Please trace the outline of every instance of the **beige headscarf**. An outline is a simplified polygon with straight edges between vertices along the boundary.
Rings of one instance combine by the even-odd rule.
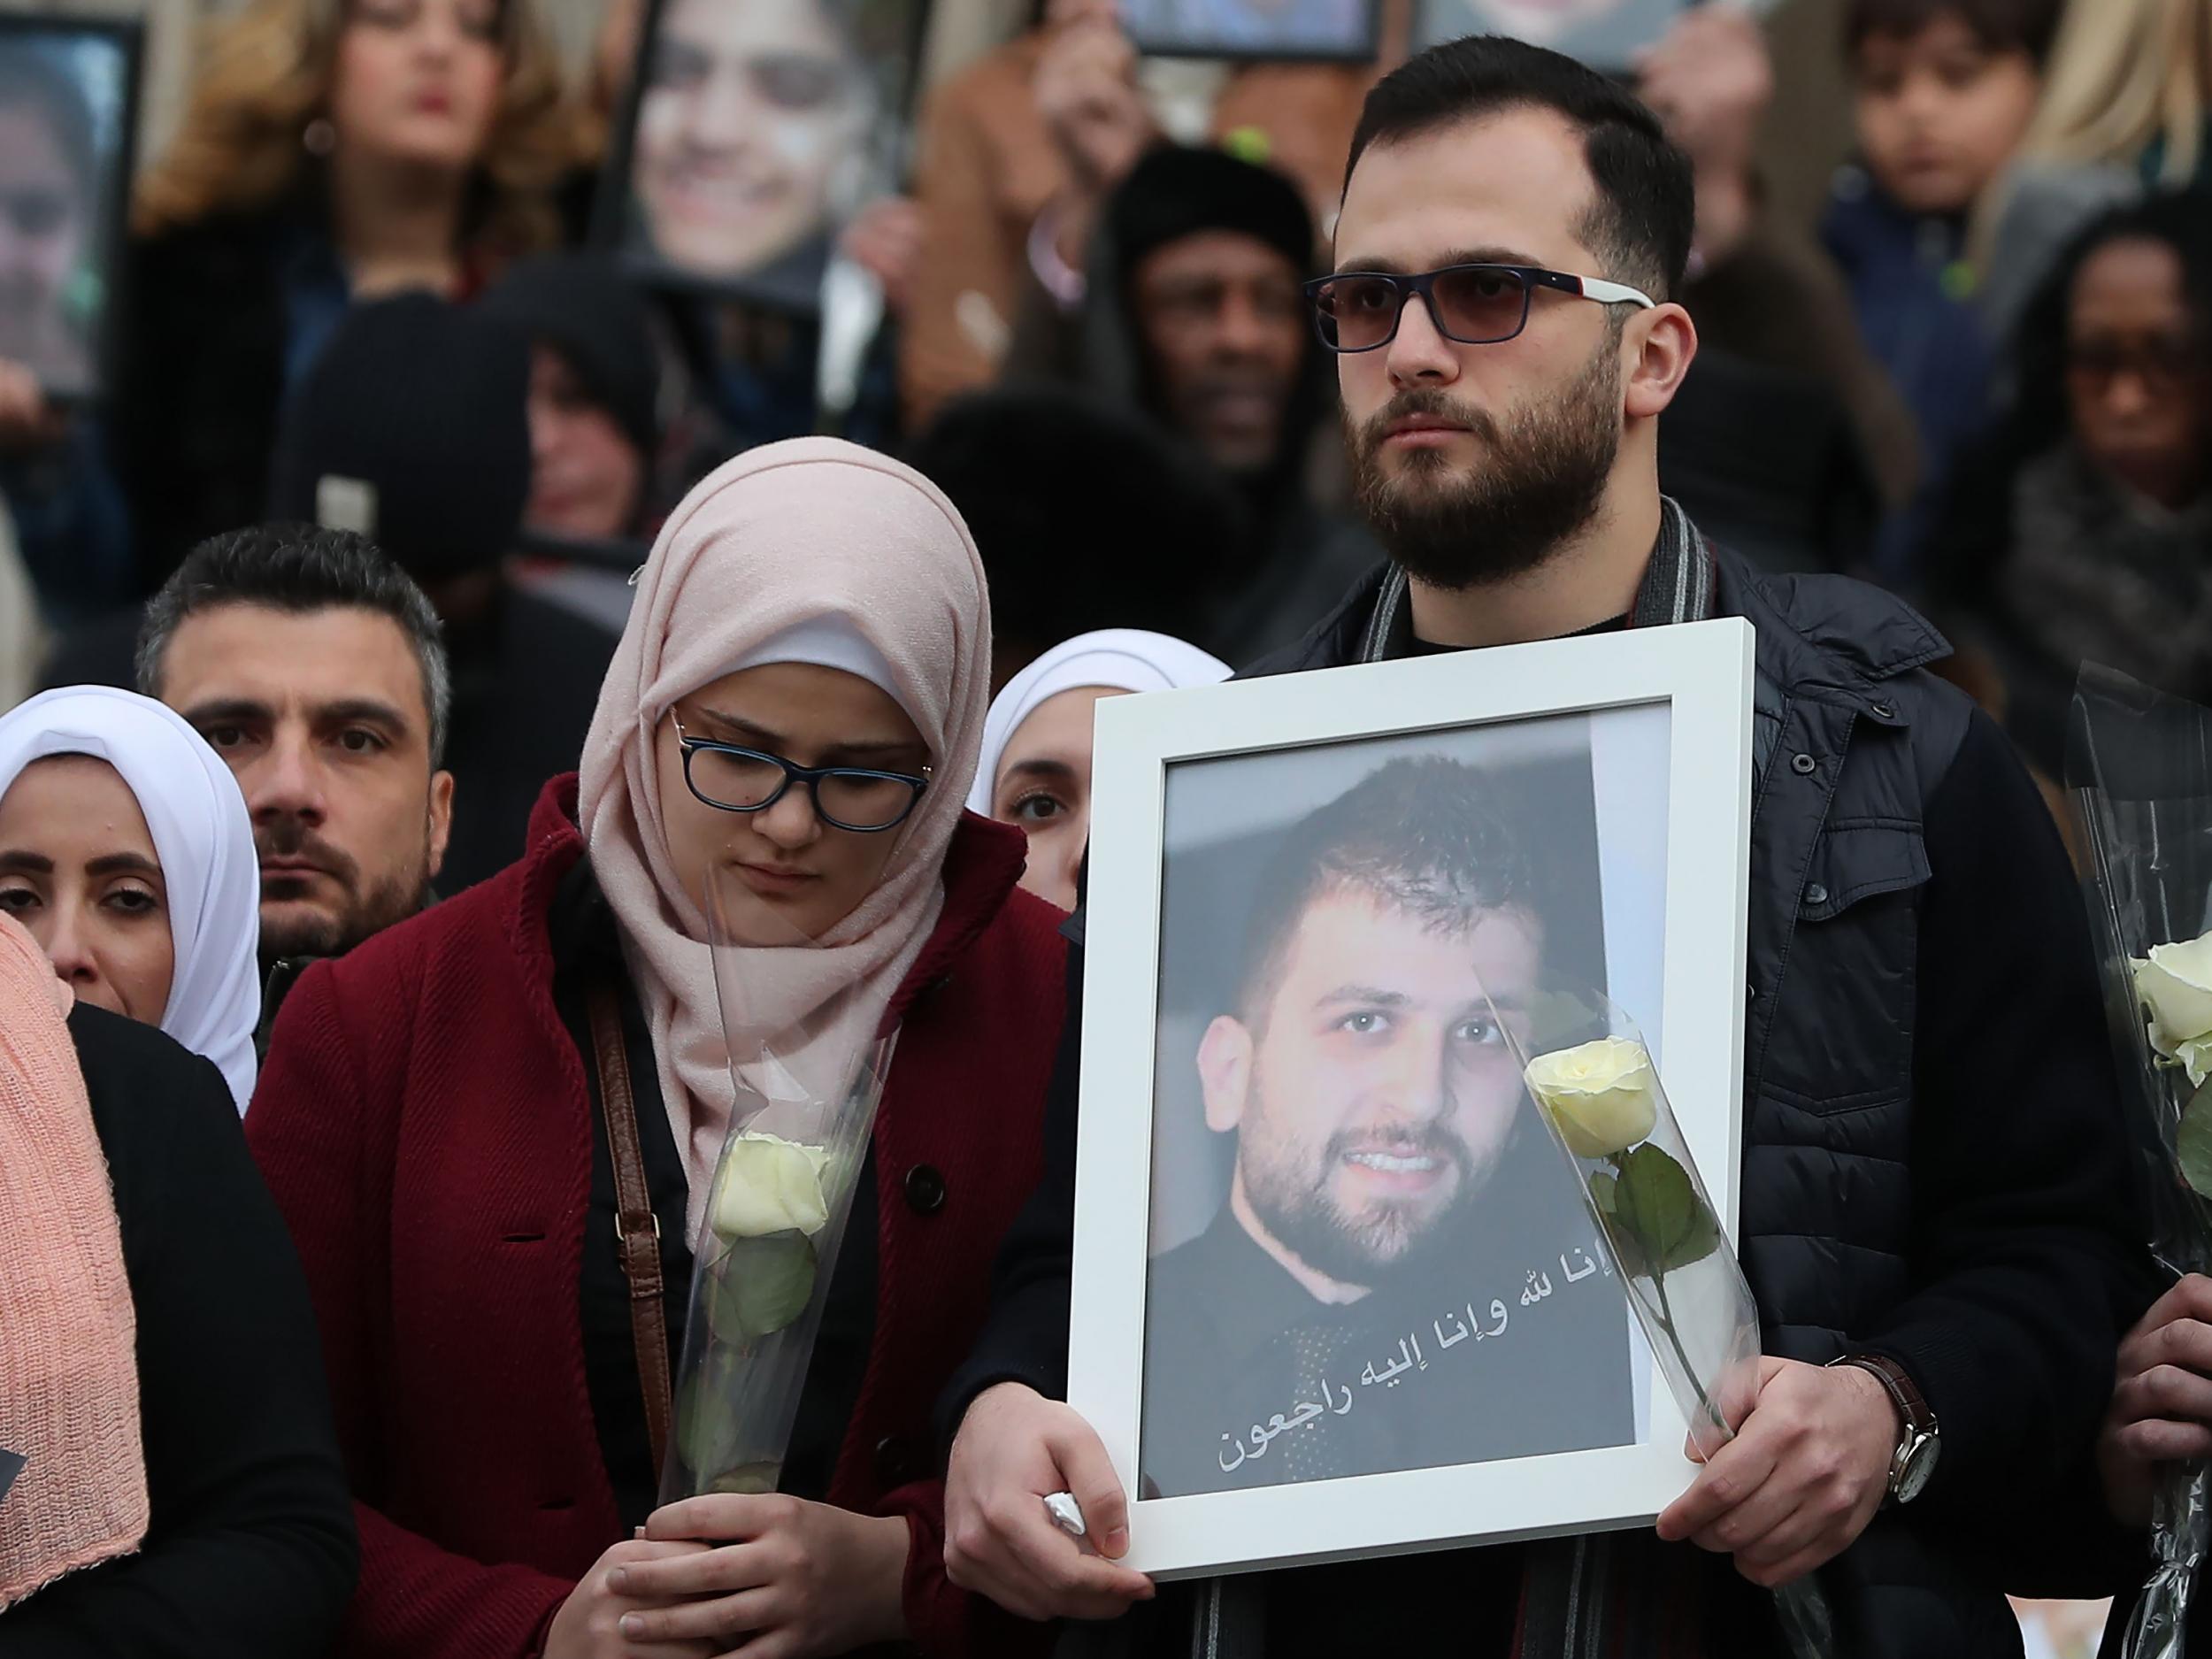
[[[649,1023],[667,1111],[691,1176],[690,1228],[695,1235],[734,1101],[706,918],[685,894],[671,859],[661,817],[656,728],[670,707],[804,623],[840,618],[878,655],[930,750],[934,773],[875,891],[816,946],[734,951],[749,1030],[792,1033],[775,1056],[802,1078],[835,1075],[868,1041],[935,924],[942,905],[941,867],[976,768],[989,695],[990,642],[985,574],[971,536],[949,501],[916,472],[841,441],[807,439],[763,447],[726,464],[696,487],[667,522],[637,581],[637,598],[606,679],[583,755],[579,806],[594,871],[620,924],[626,956]]]
[[[149,1500],[141,1438],[134,1317],[106,1163],[93,1125],[85,1086],[65,1018],[72,997],[33,940],[14,921],[0,916],[0,1446],[27,1460],[0,1506],[0,1610],[66,1573],[135,1550],[149,1524]]]

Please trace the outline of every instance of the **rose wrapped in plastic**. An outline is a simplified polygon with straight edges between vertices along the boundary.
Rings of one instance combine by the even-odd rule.
[[[2212,1271],[2212,712],[2094,664],[2083,666],[2070,715],[2067,779],[2076,823],[2090,868],[2089,905],[2124,1105],[2135,1119],[2130,1140],[2146,1157],[2153,1251],[2174,1274]],[[2212,1548],[2212,1473],[2201,1461],[2166,1464],[2153,1489],[2151,1537],[2154,1568],[2134,1607],[2120,1650],[2130,1659],[2182,1659],[2200,1565]]]
[[[1546,975],[1539,993],[1493,1013],[1520,1064],[1526,1090],[1559,1148],[1573,1164],[1588,1208],[1628,1292],[1630,1306],[1685,1417],[1699,1456],[1709,1457],[1732,1438],[1756,1398],[1759,1340],[1758,1310],[1671,1110],[1657,1066],[1636,1022],[1602,994],[1558,975]],[[1827,1659],[1836,1649],[1832,1620],[1816,1576],[1775,1590],[1776,1611],[1794,1659]]]

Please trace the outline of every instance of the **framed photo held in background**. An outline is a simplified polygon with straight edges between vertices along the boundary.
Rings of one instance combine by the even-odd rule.
[[[1695,0],[1417,0],[1411,47],[1416,51],[1465,35],[1492,34],[1507,35],[1570,55],[1600,71],[1624,75],[1632,69],[1638,52],[1656,44]]]
[[[1193,57],[1236,60],[1371,62],[1379,53],[1379,0],[1121,0],[1119,17],[1139,52],[1155,57]]]
[[[63,405],[96,399],[107,384],[111,326],[134,152],[142,36],[137,22],[115,18],[0,12],[0,358],[29,368],[50,401]]]
[[[914,74],[926,19],[926,0],[652,0],[641,35],[640,55],[600,194],[595,239],[619,250],[630,269],[654,284],[803,311],[814,310],[839,230],[867,202],[896,188],[908,143]]]
[[[1094,759],[1069,1399],[1100,1433],[1133,1503],[1129,1565],[1167,1578],[1646,1524],[1689,1483],[1684,1427],[1584,1206],[1580,1184],[1527,1099],[1506,1027],[1559,978],[1604,990],[1642,1025],[1725,1228],[1735,1227],[1743,1035],[1753,678],[1751,628],[1732,619],[1285,676],[1101,703]]]

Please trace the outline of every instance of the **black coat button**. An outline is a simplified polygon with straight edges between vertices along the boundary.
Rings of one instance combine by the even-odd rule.
[[[1893,704],[1886,701],[1871,703],[1870,711],[1878,720],[1887,722],[1895,719],[1895,710]]]
[[[1793,770],[1800,775],[1810,775],[1816,771],[1817,764],[1813,757],[1807,753],[1801,753],[1794,755],[1792,763]]]
[[[914,1444],[903,1436],[890,1436],[879,1440],[874,1449],[875,1471],[880,1486],[887,1490],[905,1485],[922,1478],[925,1471]]]
[[[1807,904],[1812,906],[1818,906],[1825,903],[1829,896],[1828,890],[1820,883],[1812,883],[1804,891],[1804,900]]]
[[[945,1178],[935,1167],[925,1164],[915,1165],[907,1171],[903,1182],[903,1190],[910,1208],[918,1214],[932,1215],[942,1209],[947,1200],[948,1191]]]

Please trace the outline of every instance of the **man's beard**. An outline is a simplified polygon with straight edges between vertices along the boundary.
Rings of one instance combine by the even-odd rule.
[[[259,956],[265,966],[287,958],[340,956],[378,933],[423,910],[432,901],[426,845],[416,869],[365,884],[357,860],[319,838],[295,819],[287,818],[256,826],[257,857],[305,858],[319,866],[347,896],[339,914],[306,910],[293,902],[282,921],[272,921],[267,911],[268,901],[295,901],[300,895],[287,890],[305,886],[288,877],[265,878]]]
[[[1402,392],[1372,418],[1356,427],[1346,421],[1356,498],[1371,529],[1396,564],[1417,581],[1451,591],[1521,575],[1537,568],[1597,517],[1620,445],[1617,343],[1609,340],[1556,398],[1543,406],[1517,410],[1502,426],[1486,413],[1465,408],[1437,389],[1417,387]],[[1434,416],[1464,425],[1484,446],[1475,467],[1456,476],[1441,450],[1412,450],[1402,457],[1394,476],[1386,473],[1379,455],[1393,422],[1411,416]]]
[[[1297,1167],[1298,1160],[1271,1162],[1256,1159],[1240,1162],[1245,1194],[1254,1214],[1277,1241],[1313,1271],[1339,1283],[1373,1287],[1382,1279],[1416,1272],[1450,1252],[1487,1172],[1461,1138],[1436,1125],[1393,1143],[1395,1156],[1425,1156],[1456,1165],[1458,1179],[1448,1205],[1425,1216],[1411,1207],[1379,1202],[1357,1217],[1346,1214],[1328,1194],[1327,1179],[1350,1152],[1375,1139],[1370,1132],[1340,1133],[1326,1143],[1319,1170]]]

